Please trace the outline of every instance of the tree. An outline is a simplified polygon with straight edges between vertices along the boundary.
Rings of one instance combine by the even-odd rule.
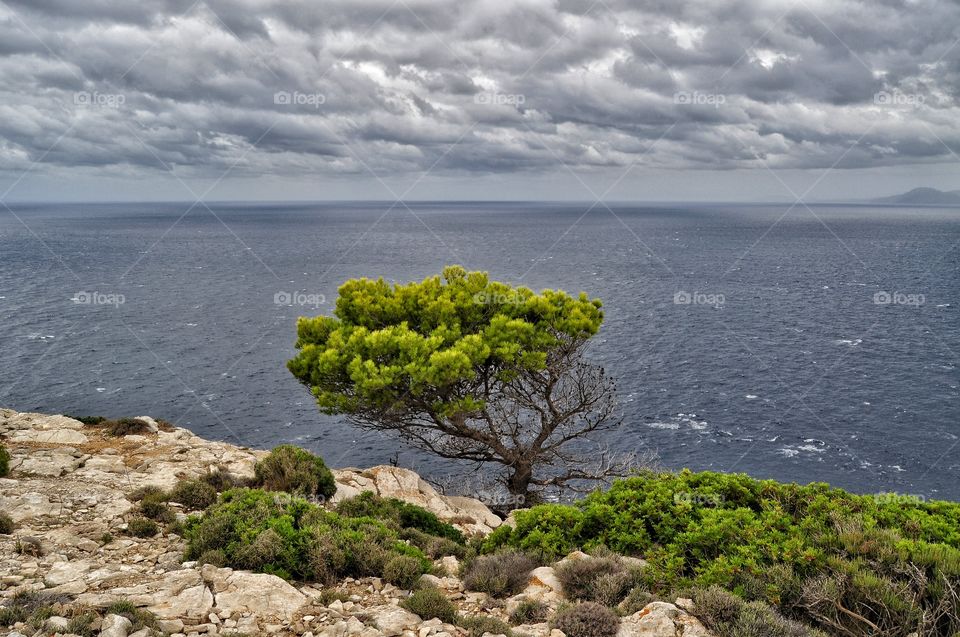
[[[298,321],[297,355],[287,363],[290,371],[311,390],[324,414],[346,414],[352,423],[369,430],[394,432],[414,445],[445,458],[503,465],[502,478],[508,491],[519,501],[529,501],[532,488],[557,487],[623,474],[625,466],[595,448],[586,456],[584,446],[592,434],[618,425],[615,384],[600,367],[585,360],[583,351],[604,320],[600,300],[553,290],[539,292],[489,280],[487,274],[450,266],[439,276],[404,285],[362,278],[341,285],[333,316],[305,317]]]

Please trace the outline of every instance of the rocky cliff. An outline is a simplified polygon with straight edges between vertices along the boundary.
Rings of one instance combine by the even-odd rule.
[[[426,621],[398,606],[409,593],[375,578],[342,581],[333,589],[289,583],[275,576],[183,562],[184,541],[169,530],[144,539],[125,534],[133,504],[127,495],[148,484],[168,489],[180,480],[198,477],[217,467],[238,476],[252,476],[254,464],[268,452],[201,439],[190,432],[143,417],[147,432],[117,437],[64,416],[33,414],[0,409],[0,439],[11,454],[11,474],[0,481],[0,511],[12,517],[14,528],[10,534],[0,534],[0,603],[6,607],[38,598],[51,607],[47,617],[0,627],[0,635],[66,635],[77,629],[71,620],[89,608],[87,634],[115,637],[145,637],[159,632],[176,636],[280,634],[331,637],[393,635],[416,637],[466,635],[468,631],[434,619]],[[469,534],[486,534],[502,521],[477,499],[443,496],[411,470],[380,465],[369,469],[335,469],[338,491],[332,502],[368,491],[420,505]],[[536,568],[525,591],[505,604],[492,603],[484,594],[465,592],[453,557],[442,560],[448,577],[425,576],[454,602],[462,614],[506,618],[510,607],[526,599],[542,600],[554,608],[564,599],[551,567]],[[694,617],[676,605],[655,602],[622,622],[621,637],[694,637],[708,634]],[[157,622],[149,627],[137,627],[128,617],[104,611],[118,600],[149,611]],[[517,634],[563,637],[541,622],[519,627]],[[591,559],[581,554],[566,559]]]

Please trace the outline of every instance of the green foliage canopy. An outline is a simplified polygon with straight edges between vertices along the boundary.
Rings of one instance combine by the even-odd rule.
[[[529,289],[492,281],[483,272],[468,272],[458,266],[450,266],[439,276],[430,277],[419,283],[390,284],[383,280],[360,279],[347,281],[340,287],[334,316],[303,318],[298,322],[298,355],[287,364],[292,373],[311,388],[325,413],[353,413],[370,406],[391,408],[413,395],[436,407],[438,412],[448,416],[481,408],[485,397],[478,379],[507,381],[520,370],[540,370],[546,366],[548,352],[561,344],[561,338],[582,339],[597,333],[603,318],[600,300],[572,296],[563,291],[545,290],[538,294]]]

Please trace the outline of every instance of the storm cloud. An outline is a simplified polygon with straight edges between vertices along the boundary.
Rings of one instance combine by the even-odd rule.
[[[692,1],[542,0],[199,0],[0,0],[0,171],[11,176],[27,170],[137,177],[173,172],[180,177],[214,178],[228,170],[234,175],[343,176],[530,174],[567,169],[586,173],[630,166],[707,170],[869,168],[956,161],[960,146],[960,4],[949,0],[696,0]]]

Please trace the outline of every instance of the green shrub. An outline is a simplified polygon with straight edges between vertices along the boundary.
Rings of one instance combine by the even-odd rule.
[[[620,603],[617,607],[623,615],[631,615],[642,610],[649,604],[655,601],[660,601],[658,597],[642,586],[634,586]]]
[[[90,426],[95,426],[99,425],[107,420],[104,416],[80,416],[66,415],[66,417],[71,418],[80,422],[85,425]]]
[[[798,485],[709,472],[658,473],[650,471],[614,483],[608,491],[597,491],[573,505],[543,505],[515,513],[516,527],[501,526],[483,541],[481,550],[488,554],[509,546],[555,559],[574,549],[588,550],[603,545],[625,555],[642,555],[650,564],[641,574],[642,588],[654,595],[666,595],[678,589],[719,585],[748,599],[776,606],[793,619],[848,636],[864,637],[875,634],[903,637],[911,633],[949,635],[960,632],[960,598],[951,593],[960,574],[960,504],[916,499],[856,495],[822,484]],[[603,585],[615,590],[615,581]]]
[[[123,418],[115,420],[108,420],[99,422],[95,425],[106,429],[109,435],[117,437],[150,433],[151,429],[147,422],[136,418]]]
[[[468,637],[481,637],[487,633],[512,637],[513,633],[509,625],[494,617],[488,616],[460,616],[457,621],[457,625],[467,630]]]
[[[165,491],[161,487],[154,485],[147,485],[138,488],[127,495],[127,499],[133,502],[141,502],[144,498],[149,496],[160,497],[165,495]]]
[[[693,594],[697,617],[709,629],[722,636],[731,635],[738,637],[826,637],[826,634],[783,617],[770,607],[760,602],[748,602],[716,585],[706,589],[696,589]]]
[[[343,592],[332,588],[326,588],[321,591],[317,599],[321,606],[328,606],[334,601],[346,602],[349,601],[349,594]]]
[[[169,494],[169,500],[181,504],[189,510],[202,510],[213,504],[217,498],[217,492],[214,487],[206,482],[199,480],[185,480],[179,482]]]
[[[400,541],[395,531],[378,521],[370,518],[348,518],[325,510],[301,498],[244,488],[225,491],[217,503],[208,508],[202,516],[189,518],[185,526],[184,536],[187,541],[186,559],[197,559],[208,551],[222,551],[225,565],[271,573],[284,577],[329,583],[343,577],[381,576],[387,563],[396,556],[409,556],[419,561],[421,574],[429,569],[431,562],[420,550]]]
[[[336,487],[333,475],[326,466],[321,458],[293,445],[282,445],[273,449],[267,457],[256,463],[254,485],[269,491],[282,491],[300,495],[305,497],[327,499],[335,493]]]
[[[11,457],[5,446],[0,445],[0,478],[5,477],[9,474],[9,465]]]
[[[635,578],[621,560],[615,555],[568,560],[556,568],[556,574],[568,599],[579,601],[593,601],[606,606],[614,606],[624,599],[631,588]]]
[[[548,607],[544,602],[534,599],[528,599],[520,602],[515,609],[510,615],[509,619],[512,624],[516,625],[540,623],[546,621],[548,614]]]
[[[383,572],[383,579],[399,588],[409,590],[413,589],[423,572],[423,565],[419,559],[403,555],[397,555],[386,562]]]
[[[140,513],[146,517],[159,522],[168,523],[175,520],[175,515],[171,508],[167,505],[167,498],[166,494],[160,493],[155,493],[144,496],[140,501],[139,508]]]
[[[100,542],[104,545],[112,543],[114,539],[113,535],[109,532],[104,532],[100,538]]]
[[[72,617],[69,621],[67,627],[67,633],[84,637],[93,637],[100,632],[93,628],[94,623],[97,618],[95,614],[90,612],[84,612]]]
[[[537,564],[534,559],[523,553],[509,550],[494,554],[478,557],[467,564],[464,569],[463,578],[464,587],[468,590],[484,592],[494,597],[500,598],[515,595],[525,588],[531,571]]]
[[[218,467],[209,471],[199,479],[212,487],[218,493],[234,487],[241,486],[241,480],[234,476],[227,470],[221,467]]]
[[[456,624],[457,617],[456,608],[441,591],[433,587],[426,587],[415,592],[401,603],[402,607],[426,620],[436,618],[445,623]]]
[[[268,528],[261,531],[246,542],[237,547],[234,553],[233,563],[242,568],[257,571],[271,572],[274,564],[286,563],[289,559],[294,559],[293,554],[294,549],[275,528]],[[283,573],[286,577],[290,577],[290,570],[278,570],[277,573]]]
[[[196,560],[199,565],[208,564],[218,567],[225,567],[227,564],[227,559],[226,555],[222,550],[216,549],[212,549],[203,552]]]
[[[145,628],[155,628],[157,624],[157,619],[155,615],[147,610],[138,608],[131,602],[124,600],[120,600],[106,607],[103,612],[104,616],[112,614],[122,616],[131,621],[132,625],[130,632],[140,631]]]
[[[451,555],[461,559],[467,555],[467,548],[463,545],[446,537],[440,537],[429,534],[415,528],[404,528],[399,530],[399,534],[400,538],[408,541],[422,550],[433,559],[437,559],[441,557]]]
[[[614,637],[619,629],[620,620],[616,613],[609,608],[593,602],[582,602],[557,612],[550,624],[551,628],[559,629],[568,637]]]
[[[13,520],[9,515],[4,512],[0,512],[0,535],[7,535],[12,533],[15,528],[15,524]]]
[[[65,603],[69,601],[69,597],[42,591],[19,591],[5,601],[0,608],[0,626],[10,626],[19,622],[28,622],[34,619],[42,621],[53,615],[52,608]]]
[[[393,498],[384,498],[367,491],[355,497],[346,499],[337,505],[336,511],[342,515],[352,517],[371,517],[382,521],[399,529],[415,529],[430,535],[445,538],[461,544],[464,540],[462,533],[451,525],[443,522],[433,513],[421,507]]]
[[[127,533],[135,537],[146,538],[155,536],[159,531],[159,527],[156,522],[151,519],[143,517],[134,517],[128,521]]]

